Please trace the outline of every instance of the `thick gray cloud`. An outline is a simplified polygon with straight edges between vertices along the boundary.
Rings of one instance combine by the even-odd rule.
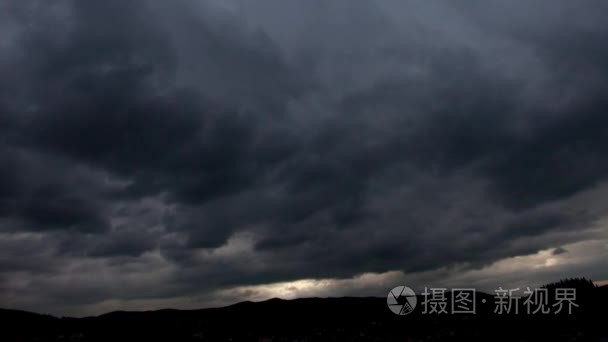
[[[367,272],[401,271],[411,273],[456,268],[478,269],[505,259],[600,237],[605,209],[597,200],[605,193],[608,145],[607,118],[608,27],[601,16],[602,1],[566,1],[435,3],[424,1],[174,1],[27,1],[0,4],[0,199],[0,283],[7,305],[43,310],[55,307],[78,313],[78,307],[96,305],[100,311],[113,301],[155,300],[162,304],[173,298],[214,298],[211,294],[227,288],[303,279],[348,278]],[[99,284],[89,282],[96,270],[103,270]],[[562,247],[554,255],[567,256]]]

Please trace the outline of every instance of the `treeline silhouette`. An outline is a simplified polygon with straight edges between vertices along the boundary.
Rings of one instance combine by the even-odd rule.
[[[0,341],[248,341],[494,341],[608,341],[608,328],[606,324],[608,299],[608,287],[597,287],[590,280],[583,278],[574,278],[543,285],[550,293],[558,289],[575,288],[577,292],[576,309],[571,313],[526,315],[522,297],[518,303],[519,314],[499,315],[495,313],[495,294],[476,292],[476,314],[444,314],[438,315],[422,314],[420,306],[424,298],[419,295],[416,310],[409,315],[401,316],[393,314],[388,308],[386,297],[311,298],[290,300],[273,299],[261,302],[245,302],[222,308],[194,310],[165,310],[142,312],[113,312],[99,316],[83,318],[62,318],[12,310],[0,310]],[[549,296],[549,305],[555,304],[555,300]],[[447,300],[451,302],[452,294],[447,292]]]
[[[582,277],[578,278],[569,278],[563,279],[559,281],[543,285],[541,288],[555,289],[556,288],[575,288],[579,291],[584,291],[593,290],[597,288],[597,286],[592,280]]]

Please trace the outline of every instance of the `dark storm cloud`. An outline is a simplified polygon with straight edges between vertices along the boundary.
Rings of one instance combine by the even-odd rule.
[[[553,252],[553,255],[559,255],[563,254],[568,253],[568,249],[567,251],[566,249],[562,247],[560,247],[556,248]]]
[[[211,1],[191,2],[119,1],[87,2],[67,0],[50,3],[35,0],[2,5],[0,73],[0,227],[7,252],[24,243],[39,250],[11,265],[15,252],[1,260],[0,279],[20,279],[14,272],[23,269],[32,277],[46,270],[57,277],[34,280],[49,287],[48,295],[68,301],[60,268],[75,269],[81,276],[71,300],[87,304],[115,298],[186,296],[227,286],[310,278],[341,278],[366,272],[423,271],[460,264],[479,267],[497,260],[559,246],[586,235],[603,210],[586,211],[580,196],[600,185],[608,171],[606,129],[608,53],[608,28],[593,9],[600,2],[584,1],[577,3],[533,1],[526,17],[522,6],[504,2],[460,4],[430,4],[416,1],[336,2],[230,1],[221,4]],[[101,288],[87,282],[86,275],[95,267],[136,274],[129,289]]]
[[[27,230],[70,230],[86,232],[102,232],[108,228],[108,222],[104,202],[98,198],[104,195],[104,190],[97,180],[90,177],[98,177],[99,174],[78,166],[74,167],[66,162],[48,155],[5,147],[2,156],[3,162],[0,167],[3,185],[0,197],[2,217],[12,223],[4,224],[1,230],[8,231],[21,228]],[[67,169],[71,169],[69,175],[65,173]]]

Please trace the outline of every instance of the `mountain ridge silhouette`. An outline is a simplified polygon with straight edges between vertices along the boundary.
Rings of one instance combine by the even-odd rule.
[[[274,298],[258,302],[246,301],[223,307],[188,310],[166,309],[143,311],[114,311],[99,315],[80,318],[58,317],[18,310],[0,309],[0,321],[4,327],[0,333],[0,339],[7,341],[153,341],[315,341],[339,340],[360,341],[386,341],[407,339],[442,340],[485,340],[506,341],[515,339],[522,340],[601,340],[608,337],[608,333],[603,322],[606,317],[605,309],[608,304],[608,286],[587,288],[580,296],[580,308],[571,315],[494,315],[493,295],[477,291],[477,314],[426,315],[421,312],[420,304],[423,299],[419,294],[416,310],[409,315],[401,316],[393,314],[387,307],[386,297],[344,297],[284,299]],[[446,296],[450,300],[452,294],[448,292]]]

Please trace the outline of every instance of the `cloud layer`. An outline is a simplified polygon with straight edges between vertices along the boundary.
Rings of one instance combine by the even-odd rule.
[[[358,279],[363,274],[427,274],[436,270],[471,271],[479,280],[487,274],[473,272],[506,259],[556,249],[561,259],[569,255],[561,246],[606,238],[604,228],[608,141],[608,27],[601,15],[608,5],[601,1],[475,1],[464,4],[417,1],[199,1],[106,1],[100,2],[27,0],[0,4],[0,268],[0,302],[5,306],[79,314],[103,311],[109,303],[147,301],[162,305],[195,306],[218,302],[220,294],[235,288],[313,279]],[[600,270],[581,267],[586,276],[602,276]]]

